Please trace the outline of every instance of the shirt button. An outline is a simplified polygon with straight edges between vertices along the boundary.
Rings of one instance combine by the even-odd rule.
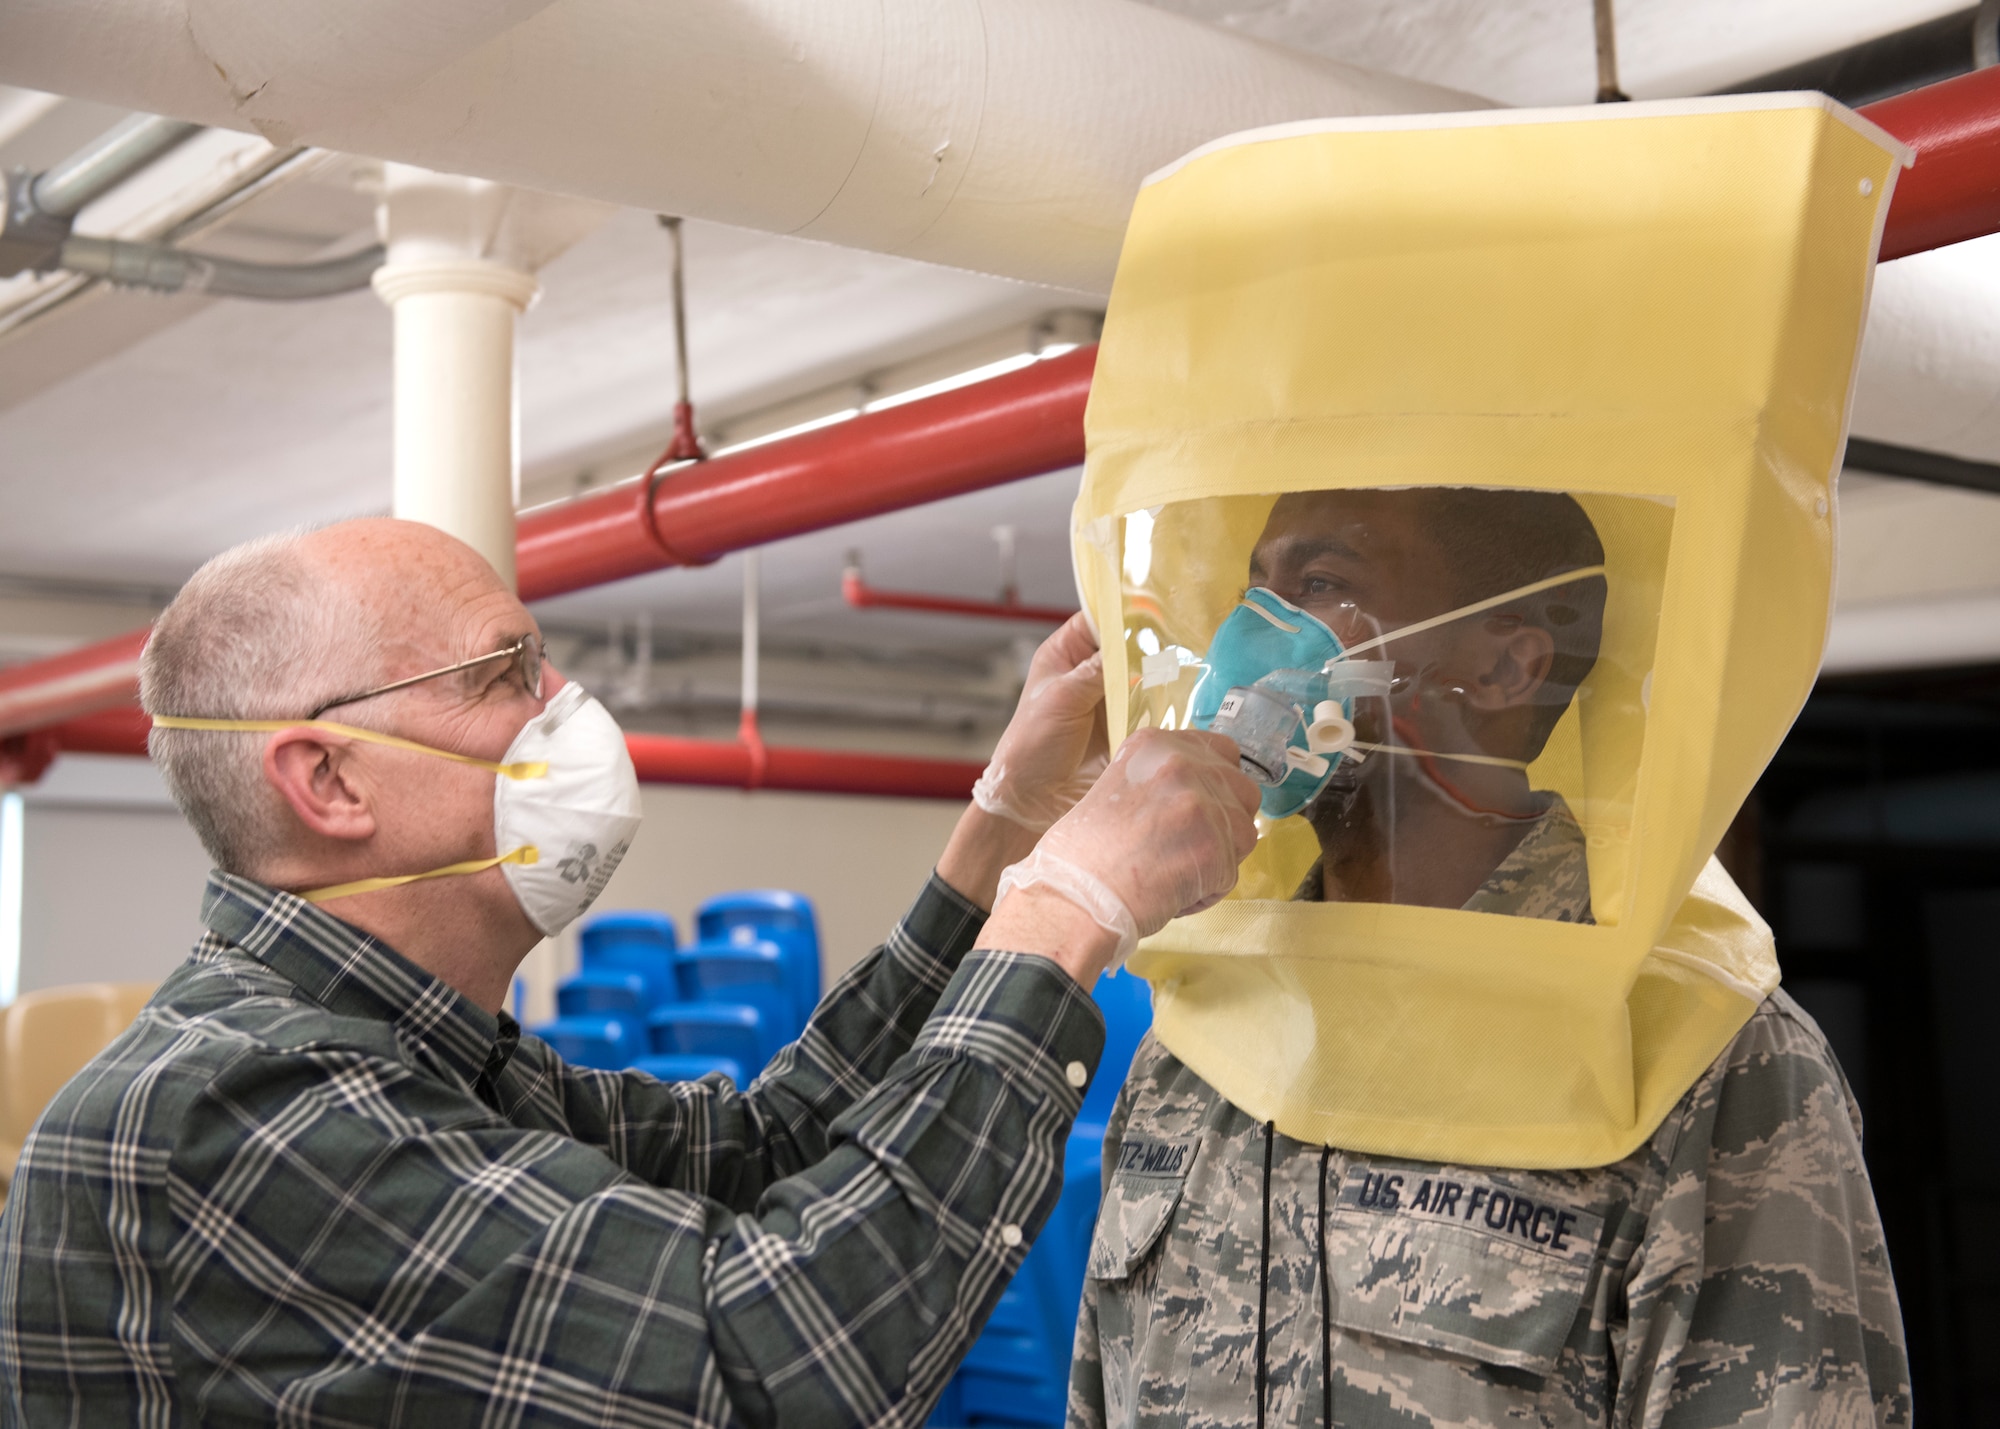
[[[1017,1224],[1008,1223],[1001,1228],[1000,1236],[1003,1244],[1009,1248],[1014,1248],[1020,1246],[1023,1240],[1023,1232]]]
[[[1084,1064],[1079,1061],[1070,1061],[1065,1068],[1065,1076],[1068,1083],[1074,1088],[1084,1088],[1088,1080],[1088,1072]]]

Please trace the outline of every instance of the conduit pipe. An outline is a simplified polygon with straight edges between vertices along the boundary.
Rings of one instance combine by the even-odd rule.
[[[94,142],[40,175],[19,169],[0,178],[0,279],[47,266],[68,234],[73,220],[81,209],[201,131],[203,126],[141,113],[127,119]]]
[[[185,292],[273,301],[287,301],[323,298],[365,288],[384,260],[385,250],[377,244],[337,258],[300,264],[267,264],[192,253],[161,244],[74,235],[62,242],[57,265],[65,271],[106,279],[114,285],[167,293]]]
[[[120,123],[93,144],[35,178],[30,189],[35,209],[55,218],[72,218],[84,207],[200,132],[203,126],[141,113]]]
[[[299,300],[331,296],[364,286],[385,252],[378,246],[331,260],[302,264],[263,264],[187,252],[161,242],[130,241],[71,233],[76,213],[200,132],[204,126],[138,114],[44,173],[14,172],[4,178],[5,203],[0,208],[0,277],[60,271],[162,293],[188,292],[266,300]]]

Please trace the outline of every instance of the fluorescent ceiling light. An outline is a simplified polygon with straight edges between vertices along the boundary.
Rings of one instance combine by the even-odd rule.
[[[711,455],[718,456],[756,447],[843,422],[859,415],[863,409],[859,407],[848,407],[823,416],[789,426],[769,433],[717,448]]]
[[[867,404],[867,411],[880,411],[997,377],[1032,365],[1038,358],[1036,354],[1023,353],[873,400]]]

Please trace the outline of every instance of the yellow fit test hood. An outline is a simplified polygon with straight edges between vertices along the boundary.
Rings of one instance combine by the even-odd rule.
[[[1524,1168],[1604,1165],[1636,1149],[1779,981],[1771,933],[1709,856],[1811,690],[1829,622],[1837,468],[1874,258],[1903,147],[1823,96],[1796,95],[1282,125],[1212,143],[1149,180],[1136,203],[1110,302],[1086,423],[1089,453],[1073,526],[1080,585],[1103,639],[1112,730],[1205,723],[1248,650],[1288,650],[1335,682],[1313,749],[1346,749],[1326,776],[1295,728],[1294,774],[1315,802],[1274,798],[1235,895],[1145,941],[1131,966],[1154,985],[1156,1035],[1234,1104],[1297,1139],[1369,1153]]]

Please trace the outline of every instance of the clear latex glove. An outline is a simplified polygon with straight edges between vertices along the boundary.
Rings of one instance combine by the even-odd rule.
[[[1034,657],[1016,710],[973,791],[973,802],[982,810],[1036,832],[1046,830],[1074,806],[1105,768],[1109,748],[1103,716],[1102,656],[1083,616],[1079,613],[1043,642]]]
[[[1238,865],[1255,848],[1259,787],[1239,769],[1236,746],[1227,737],[1192,731],[1142,730],[1125,741],[1101,778],[1044,836],[1031,856],[1002,873],[995,913],[998,921],[1011,891],[1039,887],[1075,905],[1117,940],[1108,967],[1118,967],[1142,938],[1161,929],[1171,918],[1211,906],[1235,885]]]

